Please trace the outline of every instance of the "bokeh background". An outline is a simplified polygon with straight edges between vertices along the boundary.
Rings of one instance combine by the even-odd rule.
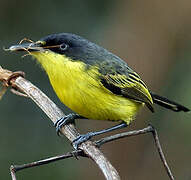
[[[130,66],[140,74],[151,90],[191,107],[191,27],[191,2],[186,0],[168,0],[164,1],[156,0],[121,0],[117,1],[111,0],[99,0],[95,1],[85,0],[48,0],[44,1],[0,0],[0,65],[12,71],[21,70],[26,72],[26,78],[43,90],[65,113],[70,112],[59,101],[52,89],[46,75],[30,57],[21,58],[21,54],[5,52],[2,47],[7,47],[18,42],[25,37],[35,40],[52,33],[65,32],[70,32],[78,34],[87,38],[110,50],[128,62]],[[29,99],[17,96],[7,92],[0,102],[0,179],[10,179],[9,168],[11,164],[20,164],[67,152],[72,149],[69,142],[56,136],[55,129],[44,113]],[[144,128],[150,123],[157,128],[162,146],[172,171],[177,179],[186,180],[191,180],[191,117],[189,113],[175,113],[156,106],[155,113],[150,113],[146,108],[140,112],[136,120],[128,130]],[[161,163],[151,135],[150,134],[124,139],[105,145],[101,149],[116,168],[123,180],[150,180],[169,179]],[[105,179],[92,161],[84,158],[78,160],[74,158],[61,161],[40,167],[25,170],[17,174],[18,180],[25,179],[65,179],[69,180],[80,179],[90,180]],[[114,122],[106,122],[82,120],[76,124],[82,133],[92,130],[97,130],[112,126]]]

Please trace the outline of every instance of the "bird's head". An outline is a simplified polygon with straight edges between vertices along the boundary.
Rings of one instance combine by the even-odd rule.
[[[62,33],[58,34],[55,34],[49,35],[35,42],[26,43],[22,43],[17,45],[14,45],[9,48],[10,51],[25,51],[36,58],[42,65],[44,60],[45,61],[54,62],[60,59],[66,58],[74,61],[81,61],[86,63],[87,64],[92,64],[95,59],[97,60],[101,59],[107,54],[108,56],[108,51],[107,51],[99,46],[77,35],[69,33]]]

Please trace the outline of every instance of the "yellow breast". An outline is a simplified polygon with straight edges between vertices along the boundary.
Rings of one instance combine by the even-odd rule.
[[[35,52],[31,54],[36,57],[47,73],[54,90],[61,101],[67,106],[75,112],[85,117],[90,119],[107,120],[122,120],[129,124],[129,123],[143,104],[142,104],[114,94],[105,88],[99,81],[98,77],[99,73],[96,67],[88,68],[90,69],[85,68],[85,63],[78,61],[73,61],[67,58],[62,55],[56,54],[49,51],[45,51],[43,52]]]

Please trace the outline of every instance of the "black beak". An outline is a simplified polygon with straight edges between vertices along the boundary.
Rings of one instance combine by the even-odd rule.
[[[44,49],[42,48],[40,43],[24,43],[26,44],[22,44],[14,45],[8,48],[7,50],[12,51],[30,51],[28,52],[37,51],[41,51]]]

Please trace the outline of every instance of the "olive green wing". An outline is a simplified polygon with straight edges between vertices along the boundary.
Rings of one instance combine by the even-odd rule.
[[[132,70],[129,70],[128,72],[124,74],[116,73],[107,73],[102,76],[101,77],[101,82],[103,86],[113,93],[117,95],[120,95],[127,98],[134,100],[138,102],[145,103],[148,108],[153,112],[154,112],[153,105],[153,101],[148,89],[147,88],[143,81],[140,79],[139,75]]]

